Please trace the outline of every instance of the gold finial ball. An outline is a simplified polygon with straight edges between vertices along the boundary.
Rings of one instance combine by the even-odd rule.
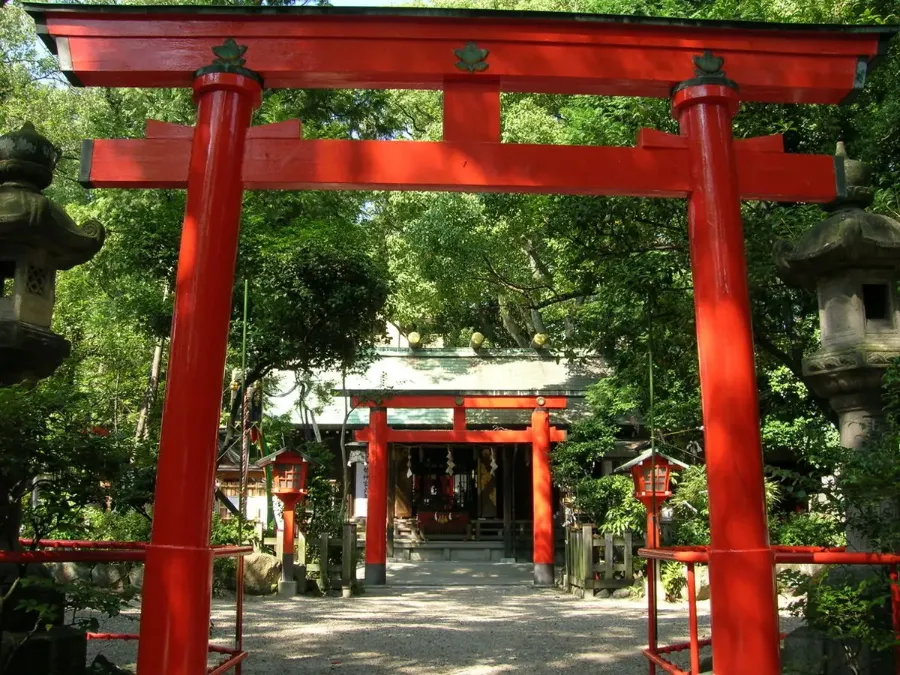
[[[471,344],[474,346],[481,346],[485,340],[485,336],[479,332],[474,332],[471,338]]]
[[[411,346],[418,346],[421,342],[421,335],[417,332],[414,331],[408,334],[408,341]]]

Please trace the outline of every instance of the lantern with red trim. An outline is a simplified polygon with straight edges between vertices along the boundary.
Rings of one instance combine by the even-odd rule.
[[[658,505],[672,495],[671,486],[671,475],[673,470],[686,469],[688,465],[664,454],[655,452],[651,448],[640,455],[617,469],[621,471],[630,470],[633,478],[635,491],[634,496],[644,504],[649,510]]]
[[[272,493],[277,496],[292,496],[304,497],[307,493],[307,482],[309,463],[303,455],[295,451],[282,449],[259,460],[256,465],[261,468],[272,464],[273,470]]]

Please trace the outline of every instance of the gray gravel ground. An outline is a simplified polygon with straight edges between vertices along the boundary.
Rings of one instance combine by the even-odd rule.
[[[520,584],[513,585],[387,588],[348,600],[337,597],[299,597],[288,600],[249,598],[245,608],[245,645],[251,654],[242,671],[246,675],[298,675],[312,673],[341,673],[349,675],[423,674],[447,675],[554,674],[572,675],[589,674],[644,675],[648,668],[639,651],[646,645],[646,606],[644,601],[601,599],[580,600],[555,590],[540,590]],[[662,643],[687,640],[687,605],[663,604],[660,610],[660,639]],[[234,600],[215,600],[213,614],[213,641],[227,643],[233,634]],[[133,667],[136,656],[135,644],[95,643],[90,646],[91,659],[99,650],[116,663]],[[135,620],[120,616],[107,622],[103,630],[136,631]],[[708,634],[708,602],[699,603],[701,635]],[[790,630],[797,624],[793,619],[782,618],[782,630]],[[126,613],[137,618],[137,608]]]

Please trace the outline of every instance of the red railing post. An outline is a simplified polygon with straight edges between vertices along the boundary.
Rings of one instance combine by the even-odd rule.
[[[657,610],[656,562],[653,558],[646,558],[648,611],[648,653],[657,655],[658,643]],[[647,548],[654,549],[658,547],[656,518],[652,507],[645,504],[646,510],[646,536]],[[656,662],[650,658],[649,663],[649,675],[656,675]]]
[[[898,567],[896,563],[889,566],[889,573],[891,588],[892,628],[898,644],[894,646],[895,674],[900,675],[900,581],[898,581]]]
[[[673,112],[688,143],[692,176],[692,191],[689,200],[689,238],[692,264],[710,513],[711,541],[709,563],[714,661],[717,672],[729,675],[779,675],[781,671],[773,551],[769,548],[758,410],[758,399],[746,264],[731,121],[740,101],[735,87],[721,71],[705,74],[719,60],[709,55],[697,63],[699,77],[681,85],[673,96]]]
[[[236,614],[235,637],[235,649],[239,652],[243,652],[243,615],[244,593],[244,581],[245,561],[243,555],[239,555],[237,562],[236,593]],[[236,675],[241,675],[242,671],[242,663],[239,662],[236,667]]]
[[[241,174],[245,140],[252,113],[260,103],[261,85],[254,77],[234,72],[208,72],[195,78],[194,94],[198,110],[190,163],[186,207],[177,272],[175,302],[167,386],[162,427],[151,543],[148,548],[138,658],[139,675],[196,675],[206,672],[213,554],[209,541],[222,386],[242,198]]]
[[[695,563],[687,563],[687,590],[689,606],[689,625],[690,647],[690,661],[691,675],[699,675],[700,671],[699,641],[698,630],[698,622],[696,600]]]

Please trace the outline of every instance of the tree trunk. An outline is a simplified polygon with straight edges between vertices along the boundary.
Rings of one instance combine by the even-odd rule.
[[[149,436],[149,414],[158,392],[159,378],[161,369],[164,338],[158,338],[154,346],[147,386],[140,406],[135,435],[135,440],[146,440]]]
[[[346,436],[347,424],[351,411],[347,405],[347,396],[343,395],[345,410],[344,418],[341,425],[339,441],[341,453],[342,471],[342,488],[341,511],[341,520],[345,522],[349,521],[350,505],[349,501],[350,497],[349,488],[349,460],[346,448]],[[342,392],[346,392],[346,371],[342,371]]]
[[[499,299],[500,315],[503,326],[515,341],[518,347],[523,348],[528,348],[530,344],[530,340],[524,335],[512,316],[505,299],[501,296]]]

